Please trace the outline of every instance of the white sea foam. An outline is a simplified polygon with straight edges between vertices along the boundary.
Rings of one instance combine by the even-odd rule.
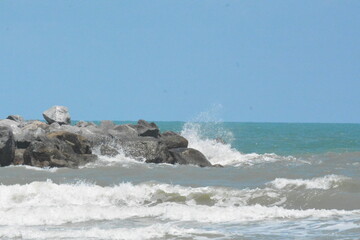
[[[314,178],[310,179],[295,179],[277,178],[273,181],[268,184],[278,189],[291,188],[304,187],[307,189],[321,189],[326,190],[339,187],[339,185],[345,181],[349,180],[349,178],[344,176],[336,175],[327,175],[323,177]]]
[[[267,162],[286,161],[292,161],[296,159],[292,156],[282,157],[284,156],[279,156],[273,153],[258,154],[256,153],[245,154],[240,152],[234,148],[228,143],[224,143],[215,139],[210,139],[204,135],[204,131],[201,123],[191,123],[189,122],[184,125],[181,135],[188,139],[189,143],[189,147],[196,149],[202,152],[208,159],[212,164],[231,165],[236,166],[247,165],[251,165],[259,163]],[[226,136],[231,136],[231,133],[223,129],[220,130],[226,132],[219,135]],[[210,131],[210,129],[206,129],[206,131]]]
[[[197,188],[177,186],[166,184],[147,183],[136,185],[125,183],[110,187],[102,187],[97,185],[84,183],[72,184],[56,184],[48,180],[47,182],[35,182],[24,185],[0,185],[0,225],[14,226],[19,225],[27,226],[42,225],[59,225],[69,223],[78,223],[91,221],[122,220],[137,218],[148,218],[169,221],[191,221],[205,223],[237,223],[275,219],[293,219],[314,217],[319,218],[324,218],[347,215],[354,215],[359,217],[360,211],[327,210],[317,209],[300,210],[288,209],[278,206],[249,205],[248,201],[261,196],[277,198],[275,192],[266,193],[256,189],[252,190],[246,189],[240,190],[210,187]]]
[[[199,229],[177,227],[172,224],[154,224],[146,227],[130,228],[110,228],[103,229],[96,227],[88,229],[79,229],[81,230],[73,229],[69,230],[59,229],[60,230],[52,229],[48,229],[45,231],[38,229],[20,229],[17,227],[9,227],[4,229],[0,229],[0,238],[33,239],[108,239],[158,239],[167,236],[174,236],[191,237],[192,234],[219,234],[215,231],[206,231]]]

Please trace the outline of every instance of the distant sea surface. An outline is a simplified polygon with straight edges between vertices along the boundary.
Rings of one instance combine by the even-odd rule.
[[[199,167],[161,164],[147,164],[127,157],[121,153],[115,157],[100,156],[98,161],[77,169],[44,169],[22,166],[12,166],[0,168],[0,239],[225,239],[360,239],[360,124],[236,123],[211,122],[207,123],[156,122],[162,131],[170,130],[180,133],[189,140],[189,146],[199,150],[214,164],[222,164],[224,168],[203,168]]]

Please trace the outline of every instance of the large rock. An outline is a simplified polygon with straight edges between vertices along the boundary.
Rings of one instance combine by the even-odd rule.
[[[49,109],[43,112],[43,116],[46,121],[50,124],[51,124],[54,122],[56,122],[60,124],[61,125],[66,124],[70,124],[71,120],[69,112],[67,107],[63,106],[54,106]]]
[[[20,134],[21,132],[21,130],[19,126],[20,126],[20,123],[13,120],[7,119],[2,119],[4,120],[0,120],[0,126],[6,126],[10,128],[11,128],[12,131],[14,135]]]
[[[49,127],[46,123],[39,121],[33,121],[26,123],[26,124],[23,128],[22,127],[20,133],[16,134],[15,135],[16,144],[17,148],[22,149],[26,149],[30,144],[32,142],[41,137],[45,136],[49,129]]]
[[[49,133],[47,136],[48,138],[53,139],[55,138],[61,141],[65,142],[71,146],[74,152],[74,153],[81,154],[92,154],[91,150],[90,145],[87,139],[86,139],[82,136],[73,133],[62,131],[58,132]]]
[[[212,165],[201,152],[195,149],[189,148],[175,148],[169,150],[170,153],[173,158],[175,163],[188,165],[186,164],[196,165],[202,167],[211,167]]]
[[[153,123],[148,123],[147,121],[143,120],[139,120],[137,124],[135,125],[128,125],[135,129],[138,133],[138,136],[147,137],[147,136],[150,137],[158,138],[160,135],[160,131],[156,124],[152,122]]]
[[[123,139],[117,140],[116,145],[121,148],[125,155],[133,158],[139,160],[145,160],[146,162],[161,163],[172,163],[171,157],[165,144],[164,144],[157,139],[150,137],[137,137],[139,138]]]
[[[24,164],[40,167],[66,167],[75,168],[79,166],[87,163],[96,160],[96,156],[91,154],[91,150],[89,145],[86,140],[81,136],[72,133],[64,132],[55,132],[47,135],[47,136],[37,140],[31,143],[24,153]]]
[[[161,134],[160,141],[164,143],[169,149],[176,148],[187,148],[188,146],[188,140],[185,138],[176,133],[171,131],[168,131]]]
[[[15,156],[15,143],[14,139],[13,134],[10,128],[6,126],[0,126],[0,166],[6,166],[10,165],[13,161]]]

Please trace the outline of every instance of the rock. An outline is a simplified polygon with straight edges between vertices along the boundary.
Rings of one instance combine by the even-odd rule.
[[[96,124],[92,122],[80,121],[76,123],[75,126],[82,128],[90,126],[96,126]]]
[[[24,122],[24,118],[22,116],[18,115],[9,115],[7,118],[7,119],[15,121],[20,123],[23,122]]]
[[[71,119],[68,110],[68,108],[64,106],[54,106],[49,109],[43,112],[43,116],[46,121],[50,124],[51,124],[54,122],[56,122],[60,124],[61,125],[66,124],[70,124]]]
[[[100,150],[100,154],[104,156],[108,156],[113,157],[117,156],[119,153],[116,149],[110,146],[106,145],[101,145]]]
[[[14,135],[20,134],[21,133],[20,126],[19,128],[20,123],[13,120],[7,119],[2,119],[4,120],[0,120],[0,126],[5,126],[10,127]]]
[[[94,161],[97,157],[91,153],[90,147],[87,143],[86,139],[81,136],[72,133],[64,132],[54,132],[31,143],[24,153],[24,164],[40,167],[64,167],[75,168],[86,163]]]
[[[127,139],[121,139],[116,142],[118,147],[122,149],[125,155],[133,158],[139,160],[145,160],[146,162],[159,163],[171,163],[170,155],[166,146],[166,145],[161,142],[157,139],[150,137],[137,137],[139,138]]]
[[[176,133],[171,131],[168,131],[161,134],[160,141],[162,141],[169,149],[176,148],[187,148],[188,146],[188,140]]]
[[[134,138],[138,136],[138,134],[137,130],[136,130],[128,124],[124,124],[122,125],[118,125],[114,127],[113,131],[110,131],[110,133],[113,137],[124,138]]]
[[[173,149],[169,149],[169,151],[174,160],[175,163],[182,164],[187,164],[196,165],[202,167],[211,167],[212,165],[206,158],[202,153],[195,149],[189,148],[175,148]]]
[[[22,128],[20,133],[15,135],[16,144],[17,148],[24,149],[28,147],[32,141],[33,141],[41,137],[45,136],[48,130],[49,130],[49,126],[45,123],[40,121],[32,121],[28,123]]]
[[[146,136],[157,138],[160,136],[160,131],[156,124],[154,123],[148,123],[147,121],[143,120],[139,120],[137,125],[128,125],[134,128],[138,133],[138,137],[139,136],[147,137]]]
[[[0,126],[0,166],[6,166],[10,165],[13,161],[15,156],[15,142],[12,131],[9,127],[5,126]]]
[[[90,143],[83,137],[79,135],[73,133],[62,131],[58,132],[55,132],[47,134],[47,137],[51,139],[55,138],[59,140],[63,141],[70,145],[75,153],[80,154],[91,154],[92,152],[91,153]]]
[[[15,149],[15,153],[14,162],[13,160],[14,165],[23,165],[24,163],[24,155],[25,149]]]

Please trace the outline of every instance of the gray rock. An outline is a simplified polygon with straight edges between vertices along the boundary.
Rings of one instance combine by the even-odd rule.
[[[17,148],[24,149],[28,147],[32,141],[34,141],[39,138],[45,136],[48,131],[50,127],[45,123],[40,121],[32,121],[28,123],[22,128],[21,129],[20,133],[16,134],[15,135],[16,144]]]
[[[173,158],[175,163],[182,164],[187,164],[196,165],[202,167],[211,167],[212,165],[201,152],[195,149],[189,148],[175,148],[169,150],[170,153]]]
[[[22,116],[18,115],[9,115],[7,118],[7,119],[15,121],[20,123],[23,122],[24,122],[24,118]]]
[[[24,155],[25,149],[20,149],[16,148],[15,150],[15,154],[14,161],[13,160],[14,165],[23,165],[24,163]]]
[[[185,138],[176,133],[171,131],[168,131],[161,134],[160,141],[162,141],[169,149],[176,148],[187,148],[188,146],[188,140]]]
[[[122,149],[125,155],[133,158],[139,160],[145,160],[146,162],[159,163],[171,163],[171,159],[168,159],[171,157],[165,144],[164,144],[157,139],[150,137],[137,137],[139,138],[127,139],[121,139],[116,142],[118,147]]]
[[[50,124],[51,124],[54,122],[56,122],[60,124],[61,125],[66,124],[70,124],[71,118],[67,107],[63,106],[54,106],[49,109],[43,112],[43,116],[46,121]]]
[[[96,126],[96,124],[92,122],[80,121],[76,123],[75,126],[82,128],[90,126]]]
[[[94,161],[97,157],[91,153],[90,145],[88,144],[87,140],[80,136],[72,133],[66,132],[54,132],[31,143],[24,153],[24,164],[33,166],[42,167],[64,167],[75,168],[86,163]]]
[[[100,150],[100,154],[104,156],[108,156],[113,157],[117,156],[119,153],[115,148],[107,145],[101,145]]]
[[[122,124],[124,125],[119,125],[115,126],[113,130],[111,131],[110,132],[111,135],[116,138],[134,138],[138,136],[138,132],[132,127],[128,124]]]
[[[2,119],[4,120],[0,120],[0,126],[5,126],[10,127],[14,135],[20,134],[21,133],[20,126],[19,128],[20,123],[13,120],[7,119]]]
[[[0,166],[7,166],[14,162],[13,161],[15,156],[15,143],[12,131],[9,127],[5,126],[0,126]]]
[[[147,121],[143,120],[139,120],[137,125],[128,125],[135,129],[138,133],[138,136],[140,136],[147,137],[145,136],[157,138],[160,136],[160,131],[156,124],[154,123],[148,123]]]

